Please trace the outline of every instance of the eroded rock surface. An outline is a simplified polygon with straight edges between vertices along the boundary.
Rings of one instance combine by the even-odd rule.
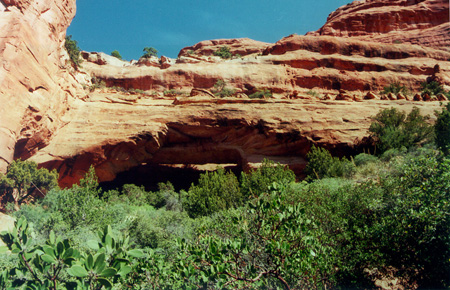
[[[172,99],[158,99],[147,97],[139,98],[135,104],[111,103],[107,98],[120,98],[120,93],[97,92],[92,94],[90,101],[77,100],[71,105],[72,109],[62,118],[66,125],[56,132],[49,145],[30,158],[50,169],[56,168],[60,173],[60,185],[69,186],[83,177],[90,165],[94,165],[101,181],[113,180],[117,174],[143,164],[236,164],[245,169],[252,163],[261,162],[263,158],[270,158],[292,167],[299,175],[306,164],[305,157],[310,147],[314,143],[328,148],[336,153],[348,153],[351,148],[357,149],[367,134],[371,116],[375,115],[380,108],[389,108],[393,105],[404,110],[411,110],[413,106],[419,106],[423,113],[432,114],[439,106],[439,102],[383,101],[347,102],[343,101],[295,100],[250,100],[246,103],[241,99],[206,99],[202,97],[187,97],[185,102],[179,105]]]
[[[340,8],[330,14],[325,25],[317,31],[309,34],[312,35],[320,35],[357,38],[362,40],[389,43],[407,43],[438,47],[449,47],[450,41],[449,0],[364,0],[362,1],[356,1]]]
[[[0,171],[4,171],[8,163],[15,157],[27,158],[32,155],[38,150],[46,146],[51,136],[60,126],[59,118],[68,108],[68,98],[76,97],[81,87],[66,63],[67,56],[63,48],[66,30],[75,14],[75,0],[64,0],[58,1],[48,0],[38,1],[24,0],[18,1],[8,0],[3,2],[3,9],[0,9],[0,157]]]
[[[0,102],[0,172],[14,158],[31,159],[50,169],[59,169],[61,186],[70,186],[84,176],[90,166],[94,165],[101,182],[111,180],[119,173],[143,164],[164,164],[177,166],[181,164],[235,164],[244,170],[267,157],[288,165],[299,174],[305,165],[305,156],[312,144],[325,146],[337,154],[347,154],[363,146],[370,120],[380,109],[394,106],[407,111],[418,105],[424,113],[432,114],[439,106],[438,98],[402,95],[381,96],[379,92],[386,84],[401,83],[416,92],[424,81],[437,80],[448,89],[450,85],[450,51],[439,48],[446,41],[433,36],[429,43],[418,45],[390,43],[382,39],[401,32],[406,43],[407,34],[428,33],[447,27],[441,18],[449,17],[442,8],[449,5],[441,1],[358,1],[331,15],[322,32],[306,36],[291,35],[271,44],[245,39],[228,39],[205,41],[183,49],[176,60],[164,57],[125,62],[102,53],[83,53],[84,62],[82,72],[73,70],[63,48],[65,31],[75,13],[75,0],[9,1],[0,2]],[[388,16],[401,21],[409,12],[412,20],[396,27],[388,21],[386,30],[372,30],[355,21],[372,11],[378,21]],[[216,98],[218,80],[223,80],[226,88],[233,92],[232,97]],[[241,56],[225,60],[213,55],[215,50],[228,46],[232,54]],[[252,99],[248,97],[263,90],[271,92],[275,98]],[[100,88],[103,84],[117,89]],[[390,10],[397,11],[395,15],[389,14]],[[423,12],[423,19],[417,16]]]

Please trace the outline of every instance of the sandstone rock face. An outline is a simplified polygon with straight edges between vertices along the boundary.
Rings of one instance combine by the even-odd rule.
[[[66,29],[75,14],[75,1],[71,0],[54,1],[50,0],[35,1],[27,0],[5,0],[0,11],[0,101],[2,105],[0,109],[0,171],[4,171],[7,165],[14,157],[27,158],[46,145],[52,134],[61,125],[58,120],[68,108],[67,102],[69,97],[76,97],[78,92],[81,88],[71,71],[70,67],[66,65],[67,56],[63,48]]]
[[[304,36],[292,35],[264,48],[262,55],[249,55],[239,59],[225,60],[217,59],[213,61],[200,57],[196,59],[187,57],[165,69],[154,67],[139,67],[133,66],[121,67],[100,65],[86,62],[83,66],[89,73],[106,82],[107,86],[119,86],[129,89],[136,89],[161,92],[171,89],[189,92],[194,88],[211,89],[218,80],[223,80],[231,87],[249,95],[257,89],[267,89],[281,97],[292,95],[294,91],[303,93],[309,90],[319,90],[330,92],[342,89],[349,91],[380,91],[385,86],[398,81],[414,91],[420,89],[420,84],[436,74],[435,69],[436,64],[440,64],[439,77],[442,84],[450,85],[450,52],[438,49],[404,44],[381,44],[343,38],[323,36]]]
[[[380,32],[349,37],[354,27],[343,27],[341,36],[305,36],[291,35],[272,45],[243,38],[207,41],[182,49],[177,60],[164,57],[131,62],[124,62],[102,53],[83,53],[83,72],[75,72],[67,62],[67,56],[63,48],[65,31],[75,12],[75,0],[5,0],[0,2],[0,88],[0,172],[14,158],[31,159],[50,169],[59,169],[61,186],[70,186],[84,176],[90,166],[94,165],[101,182],[112,180],[120,173],[142,164],[193,165],[218,164],[234,164],[245,170],[267,157],[288,165],[300,174],[306,163],[305,157],[312,144],[323,145],[337,154],[348,154],[363,147],[371,117],[381,109],[395,106],[407,111],[418,105],[424,113],[432,115],[440,104],[430,97],[425,103],[420,95],[413,102],[404,97],[379,95],[384,86],[397,82],[417,91],[423,81],[436,80],[448,87],[450,83],[450,52],[439,48],[407,44],[383,44],[363,40]],[[339,10],[332,20],[344,19],[345,14],[381,9],[387,2],[379,0],[357,2],[347,7],[372,4],[372,9]],[[397,3],[415,3],[401,6],[413,10],[426,6],[435,16],[443,1],[391,1]],[[239,97],[217,99],[210,93],[219,79]],[[107,87],[90,92],[82,89],[94,78],[110,87],[121,87],[121,93]],[[223,60],[212,53],[224,45],[234,54],[241,54],[240,58]],[[275,98],[252,99],[249,95],[269,90]],[[417,29],[436,29],[442,25],[425,17],[423,22],[432,21],[431,26],[417,25]]]
[[[379,109],[395,106],[405,110],[410,110],[417,105],[423,113],[431,114],[440,107],[438,102],[420,103],[404,101],[384,101],[368,100],[360,102],[305,100],[244,99],[230,98],[220,99],[203,96],[197,97],[187,97],[175,102],[173,98],[162,99],[145,97],[139,98],[136,103],[130,104],[109,102],[108,98],[120,99],[120,93],[93,92],[89,101],[75,100],[71,105],[71,109],[61,120],[67,125],[57,131],[47,147],[42,149],[30,159],[50,169],[55,168],[60,172],[60,186],[70,186],[84,176],[90,165],[94,165],[100,181],[113,180],[117,174],[143,164],[236,164],[245,170],[252,163],[258,163],[264,158],[270,158],[292,167],[299,175],[306,164],[305,157],[312,143],[324,146],[338,154],[346,153],[361,146],[370,124],[370,117],[376,114]]]
[[[356,38],[363,40],[390,43],[407,43],[439,47],[449,47],[450,41],[449,0],[364,0],[354,2],[338,9],[334,12],[330,14],[325,25],[317,31],[309,34],[312,35],[321,35]]]
[[[263,42],[253,40],[246,38],[242,38],[240,39],[223,39],[211,40],[203,41],[198,43],[193,46],[183,48],[178,55],[179,57],[184,56],[198,55],[205,56],[210,56],[214,55],[214,52],[224,46],[228,47],[233,55],[240,54],[238,55],[245,56],[251,54],[257,54],[262,53],[266,47],[271,44]]]

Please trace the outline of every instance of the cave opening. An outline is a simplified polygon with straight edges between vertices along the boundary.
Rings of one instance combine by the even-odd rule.
[[[192,183],[197,184],[201,174],[205,173],[207,171],[213,171],[218,167],[222,167],[233,172],[239,178],[242,167],[236,164],[206,164],[202,165],[180,164],[142,164],[126,171],[119,173],[114,180],[110,181],[101,182],[100,187],[105,191],[116,189],[120,191],[125,184],[133,184],[139,186],[144,186],[146,191],[157,191],[159,183],[171,182],[177,192],[181,190],[189,190]]]

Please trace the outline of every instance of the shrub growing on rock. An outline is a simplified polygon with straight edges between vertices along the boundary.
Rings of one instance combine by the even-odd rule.
[[[408,149],[412,147],[426,142],[431,140],[433,136],[433,126],[429,122],[429,116],[421,116],[419,108],[415,107],[407,116],[405,112],[393,108],[381,110],[377,115],[372,118],[373,120],[369,129],[373,137],[376,141],[378,152],[381,153],[389,149],[395,148],[399,149],[403,147]]]
[[[111,52],[111,56],[115,57],[121,60],[122,60],[122,57],[120,53],[118,52],[120,51],[115,50]]]
[[[223,59],[229,59],[233,56],[231,52],[229,47],[227,46],[223,46],[221,47],[213,53],[216,56],[218,56]]]
[[[156,57],[158,56],[158,52],[155,48],[151,47],[145,47],[143,50],[144,54],[141,56],[144,58],[149,58],[153,56]]]
[[[80,57],[80,48],[78,47],[78,43],[77,41],[72,39],[72,35],[68,35],[70,36],[66,36],[65,41],[65,48],[67,52],[69,55],[70,60],[73,66],[77,69],[80,65],[81,62]]]

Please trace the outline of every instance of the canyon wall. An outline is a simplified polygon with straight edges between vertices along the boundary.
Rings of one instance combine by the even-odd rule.
[[[403,84],[412,91],[418,91],[423,81],[438,80],[446,89],[450,88],[450,51],[441,47],[450,41],[450,33],[435,35],[448,29],[448,2],[431,0],[421,1],[357,1],[333,12],[323,28],[306,36],[290,35],[273,44],[246,39],[227,39],[203,41],[181,50],[176,60],[165,57],[126,62],[101,53],[83,52],[84,63],[78,72],[72,67],[63,48],[65,32],[75,12],[75,0],[15,1],[8,0],[0,3],[0,101],[0,172],[15,158],[32,160],[50,169],[58,169],[61,186],[69,186],[78,181],[93,164],[101,181],[113,180],[118,174],[143,164],[187,165],[234,164],[245,170],[268,158],[287,164],[300,175],[306,163],[305,157],[312,144],[326,147],[336,154],[343,155],[370,148],[367,140],[370,118],[382,108],[396,107],[408,111],[417,106],[426,114],[432,114],[439,106],[439,102],[412,101],[413,95],[381,96],[379,92],[385,86],[395,83]],[[230,98],[214,97],[215,86],[222,79],[234,93]],[[213,52],[226,45],[234,57],[225,60],[215,56]],[[269,90],[274,98],[252,99],[251,95],[263,90]],[[426,41],[412,40],[421,33],[431,36]]]
[[[23,0],[5,0],[0,3],[0,149],[0,171],[4,171],[8,163],[15,157],[27,158],[46,145],[51,136],[60,126],[58,119],[68,109],[68,98],[76,96],[83,89],[70,71],[74,71],[67,62],[67,56],[63,47],[66,30],[75,14],[75,0],[62,0],[58,1],[50,0],[39,1]],[[14,156],[15,152],[18,147],[22,154]]]

